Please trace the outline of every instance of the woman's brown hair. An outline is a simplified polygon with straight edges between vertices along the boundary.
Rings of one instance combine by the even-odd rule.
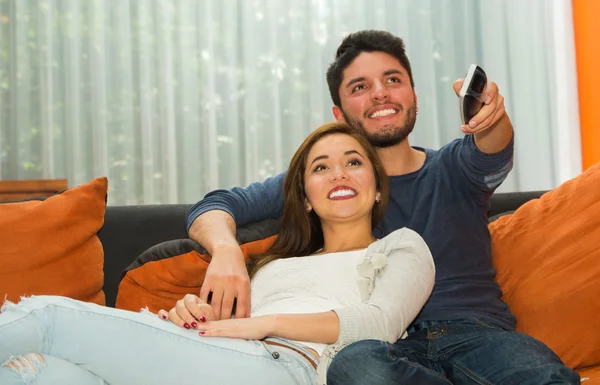
[[[314,211],[307,212],[305,206],[305,188],[304,177],[308,154],[314,145],[324,137],[335,134],[342,134],[350,136],[359,142],[373,166],[376,184],[376,189],[381,195],[381,201],[374,205],[372,212],[372,228],[376,226],[383,217],[387,206],[389,190],[388,178],[374,148],[362,134],[341,122],[332,122],[319,127],[308,136],[300,146],[293,156],[283,183],[284,208],[278,236],[272,247],[265,254],[251,257],[249,267],[250,279],[254,276],[258,270],[271,261],[278,259],[310,255],[322,248],[324,244],[323,234],[320,219]]]

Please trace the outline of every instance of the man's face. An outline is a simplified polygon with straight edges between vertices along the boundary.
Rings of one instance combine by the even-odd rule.
[[[412,132],[416,120],[417,98],[407,72],[397,59],[386,53],[376,51],[374,52],[362,52],[343,72],[343,77],[339,91],[342,108],[334,106],[334,114],[337,120],[343,120],[353,128],[361,130],[373,145],[377,147],[387,147],[400,143]]]

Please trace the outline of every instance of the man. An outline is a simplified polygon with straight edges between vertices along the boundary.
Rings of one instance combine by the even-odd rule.
[[[490,196],[511,171],[513,158],[513,129],[496,84],[490,81],[484,106],[468,124],[460,127],[465,136],[437,150],[410,147],[408,139],[416,120],[418,105],[410,64],[401,39],[383,31],[362,31],[347,36],[339,47],[327,74],[335,118],[361,130],[376,148],[390,179],[390,200],[386,215],[378,227],[378,238],[402,227],[412,228],[426,240],[436,263],[436,285],[430,298],[408,331],[408,337],[392,344],[375,341],[358,342],[343,349],[332,362],[327,376],[329,384],[579,384],[578,374],[564,366],[558,357],[542,343],[515,331],[515,319],[505,303],[500,300],[502,293],[494,278],[491,256],[491,243],[486,216]],[[212,291],[212,303],[218,316],[229,317],[235,299],[237,303],[235,317],[249,316],[249,283],[241,251],[235,239],[236,226],[280,215],[283,203],[281,185],[284,176],[280,175],[242,189],[222,190],[211,193],[189,211],[187,220],[190,237],[203,245],[213,257],[200,295],[205,299]],[[452,85],[457,93],[463,83],[460,79]]]

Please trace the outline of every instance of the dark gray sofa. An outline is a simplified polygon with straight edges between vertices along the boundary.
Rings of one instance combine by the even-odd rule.
[[[107,305],[114,308],[121,272],[135,260],[142,252],[159,243],[171,240],[187,238],[185,226],[185,214],[192,204],[174,204],[170,205],[108,206],[106,211],[104,225],[98,234],[104,249],[104,268],[105,278],[104,289]],[[516,210],[519,206],[531,199],[539,198],[545,192],[539,191],[531,192],[507,193],[497,193],[492,196],[490,209],[488,213],[489,218],[495,217],[500,214]]]

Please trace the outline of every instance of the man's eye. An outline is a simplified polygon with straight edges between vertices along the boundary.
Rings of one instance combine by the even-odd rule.
[[[402,81],[399,78],[395,77],[391,77],[387,79],[387,82],[390,83],[399,83]]]
[[[353,92],[355,92],[365,89],[365,86],[362,84],[358,84],[360,85],[355,86],[352,91]]]

